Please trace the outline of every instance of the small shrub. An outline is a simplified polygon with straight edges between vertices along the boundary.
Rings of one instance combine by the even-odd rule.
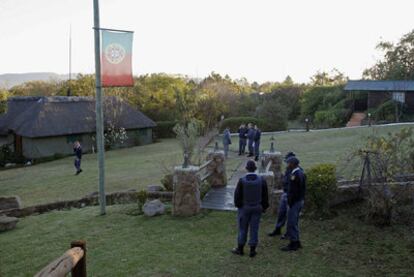
[[[142,190],[138,192],[137,191],[137,196],[138,200],[137,205],[138,203],[138,209],[141,214],[143,211],[143,206],[146,202],[148,197],[147,191],[146,190]]]
[[[206,180],[202,182],[200,186],[200,199],[203,199],[209,190],[210,190],[211,186],[207,180]]]
[[[307,196],[306,196],[310,203],[311,208],[313,208],[315,213],[320,217],[326,216],[330,214],[329,207],[330,201],[335,194],[337,188],[336,177],[336,169],[335,165],[331,164],[320,164],[313,167],[306,172],[307,178]]]
[[[7,144],[0,146],[0,166],[4,166],[6,163],[11,162],[11,161],[13,154],[10,148]]]
[[[173,174],[167,174],[161,179],[161,183],[166,191],[173,191]]]

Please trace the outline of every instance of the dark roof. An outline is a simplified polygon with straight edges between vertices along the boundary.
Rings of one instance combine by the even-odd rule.
[[[25,137],[39,137],[58,136],[72,134],[90,133],[95,132],[95,99],[88,97],[13,97],[8,100],[8,108],[6,116],[0,119],[0,131],[6,129]],[[141,112],[133,108],[121,99],[113,97],[106,97],[104,101],[104,117],[105,123],[113,122],[117,126],[127,129],[138,129],[154,127],[156,124]]]
[[[344,89],[346,91],[372,91],[383,92],[388,91],[393,92],[414,91],[414,81],[390,81],[368,80],[351,80],[347,82],[347,83]]]

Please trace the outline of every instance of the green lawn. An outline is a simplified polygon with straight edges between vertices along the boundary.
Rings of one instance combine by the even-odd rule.
[[[361,169],[358,163],[347,163],[346,159],[350,152],[363,144],[365,138],[374,133],[383,135],[389,132],[394,132],[407,127],[414,127],[414,124],[399,126],[389,126],[356,128],[319,130],[308,132],[291,132],[278,134],[274,135],[275,149],[284,153],[290,151],[294,151],[298,156],[304,168],[308,168],[313,165],[321,163],[333,163],[337,164],[338,175],[348,178],[353,178],[360,175]],[[270,150],[270,135],[262,136],[261,146],[261,150]],[[238,138],[233,137],[232,140],[231,150],[238,151]]]
[[[17,195],[21,197],[24,206],[43,203],[79,198],[97,190],[97,169],[96,154],[85,155],[82,164],[84,171],[80,176],[74,176],[73,157],[66,158],[29,167],[0,171],[0,195]],[[348,152],[362,143],[362,139],[373,132],[383,133],[400,130],[402,126],[388,126],[384,127],[313,131],[308,133],[302,132],[296,132],[284,133],[275,135],[276,148],[284,153],[288,151],[296,151],[305,169],[317,163],[330,162],[338,164],[338,174],[349,178],[358,174],[361,170],[353,164],[343,163]],[[176,140],[170,139],[159,143],[131,148],[106,152],[106,188],[107,192],[129,189],[141,189],[150,184],[159,184],[162,177],[165,173],[162,167],[176,165],[182,163],[182,156]],[[233,157],[226,162],[229,177],[241,161]],[[270,149],[270,135],[262,138],[262,149]],[[233,138],[232,150],[237,151],[238,143],[237,138]]]
[[[273,276],[414,276],[414,240],[412,227],[401,225],[380,229],[363,223],[354,215],[360,212],[359,207],[339,211],[340,215],[330,220],[320,221],[302,220],[301,226],[304,248],[296,253],[283,253],[277,249],[285,243],[277,239],[272,239],[263,235],[273,227],[273,218],[267,216],[263,219],[261,227],[261,241],[256,259],[234,256],[228,251],[235,245],[236,229],[235,212],[204,212],[198,216],[187,218],[174,218],[169,215],[152,218],[134,215],[135,205],[118,205],[109,207],[107,216],[98,216],[98,207],[90,207],[65,211],[58,211],[22,219],[15,230],[0,234],[0,276],[31,276],[68,249],[71,240],[82,239],[87,240],[87,266],[88,276]]]

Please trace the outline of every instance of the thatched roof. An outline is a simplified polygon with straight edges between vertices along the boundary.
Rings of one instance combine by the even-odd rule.
[[[75,134],[91,133],[95,132],[95,99],[88,97],[13,97],[8,100],[8,108],[7,113],[4,118],[0,118],[0,133],[2,129],[4,130],[11,131],[21,136],[28,137],[45,137]],[[104,103],[104,113],[105,123],[113,122],[118,127],[122,127],[126,129],[135,129],[150,128],[156,125],[152,120],[120,99],[113,97],[106,97]]]

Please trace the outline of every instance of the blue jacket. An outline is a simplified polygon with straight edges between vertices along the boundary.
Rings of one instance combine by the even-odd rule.
[[[255,132],[256,133],[254,129],[253,128],[249,128],[248,130],[247,137],[249,140],[254,140],[255,136]]]
[[[264,212],[269,207],[268,196],[268,190],[266,181],[261,177],[254,173],[248,173],[244,178],[240,178],[235,190],[234,199],[234,203],[237,208],[241,208],[244,206],[254,206],[261,205]]]
[[[296,167],[298,168],[293,169],[291,173],[289,175],[289,181],[287,197],[288,197],[288,202],[289,206],[291,206],[297,202],[300,201],[304,200],[306,191],[306,177],[303,171],[300,167]]]
[[[243,138],[242,139],[246,138],[247,130],[247,128],[240,128],[238,129],[239,137],[239,138]]]
[[[233,143],[231,141],[231,135],[229,130],[225,130],[223,134],[223,144],[226,145]]]
[[[73,150],[75,154],[75,156],[79,159],[83,158],[82,157],[82,148],[80,147],[76,147],[78,148],[74,148]]]
[[[259,129],[255,130],[254,142],[255,141],[260,141],[261,137],[261,131]]]

